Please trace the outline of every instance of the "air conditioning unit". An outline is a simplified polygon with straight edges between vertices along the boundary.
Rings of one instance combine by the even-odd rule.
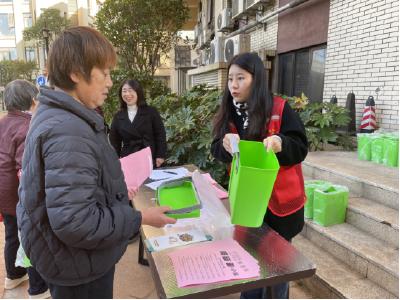
[[[264,5],[271,3],[271,0],[245,0],[245,9],[248,10],[258,9],[259,6]]]
[[[229,8],[224,8],[218,16],[217,21],[217,27],[218,31],[225,31],[230,29],[233,27],[232,16],[232,10]]]
[[[245,0],[232,0],[232,17],[235,18],[240,16],[245,10]]]
[[[220,37],[216,37],[211,41],[210,46],[210,52],[209,63],[212,64],[216,63],[223,62],[225,61],[224,56],[224,38]]]
[[[240,53],[247,52],[251,51],[250,50],[250,36],[245,34],[240,34],[225,40],[224,53],[224,57],[226,62],[228,62],[234,56]]]

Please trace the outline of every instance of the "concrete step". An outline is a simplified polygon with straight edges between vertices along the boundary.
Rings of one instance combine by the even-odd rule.
[[[298,283],[305,286],[308,290],[312,291],[313,298],[328,298],[333,299],[337,298],[362,299],[388,299],[397,297],[374,283],[360,274],[350,269],[351,268],[311,242],[301,235],[297,235],[292,241],[293,245],[312,261],[317,265],[316,273],[313,277],[301,280]]]
[[[346,222],[365,232],[370,234],[375,237],[384,241],[397,248],[399,244],[399,224],[398,226],[399,215],[397,210],[388,207],[374,201],[363,198],[356,197],[354,198],[349,198],[349,201],[346,216]]]
[[[392,168],[366,161],[357,160],[357,152],[329,151],[317,151],[315,152],[310,152],[302,165],[304,176],[316,179],[326,180],[330,182],[347,186],[350,190],[351,195],[357,197],[362,197],[376,201],[394,209],[398,210],[399,206],[399,179],[398,168]]]
[[[349,224],[345,223],[328,227],[322,227],[307,219],[302,233],[309,240],[349,266],[354,270],[396,296],[398,296],[399,284],[398,267],[399,269],[398,258],[399,254],[397,246],[393,246],[364,232]]]

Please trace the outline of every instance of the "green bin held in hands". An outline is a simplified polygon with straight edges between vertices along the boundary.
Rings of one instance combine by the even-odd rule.
[[[305,185],[306,201],[304,207],[304,216],[309,219],[313,219],[313,207],[314,195],[314,191],[316,188],[323,189],[323,190],[328,188],[332,185],[329,182],[321,180],[307,180],[305,181]]]
[[[358,133],[357,136],[357,145],[358,155],[358,159],[363,160],[370,161],[371,159],[371,141],[372,141],[370,133]]]
[[[239,143],[239,155],[235,153],[231,167],[231,171],[229,185],[229,195],[231,214],[231,223],[248,227],[261,227],[272,191],[279,169],[279,163],[274,152],[270,151],[267,152],[262,142],[247,141],[241,140]]]
[[[338,185],[332,185],[326,189],[322,189],[316,188],[314,191],[314,203],[313,218],[314,222],[320,225],[324,226],[328,226],[342,223],[345,221],[346,211],[348,203],[348,198],[349,192],[347,187]]]
[[[382,161],[384,165],[392,167],[396,167],[398,166],[399,146],[399,137],[394,135],[385,135],[384,140],[383,157]]]
[[[383,161],[383,155],[384,145],[385,139],[384,141],[384,136],[380,134],[370,134],[371,136],[371,161],[375,162],[376,163],[382,163]]]

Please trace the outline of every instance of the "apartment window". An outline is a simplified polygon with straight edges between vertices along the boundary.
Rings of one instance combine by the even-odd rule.
[[[14,25],[14,19],[13,14],[7,14],[1,13],[0,16],[0,36],[10,36],[15,34]]]
[[[0,48],[0,60],[16,60],[17,58],[17,53],[16,48]]]
[[[279,55],[279,93],[291,96],[300,96],[302,92],[309,98],[311,102],[322,102],[323,92],[324,76],[326,53],[326,45],[322,45],[322,46],[307,48],[286,53]]]
[[[26,47],[25,50],[25,57],[26,61],[36,61],[36,49],[32,47]]]
[[[27,28],[32,27],[32,14],[30,13],[23,13],[23,16],[24,28]]]

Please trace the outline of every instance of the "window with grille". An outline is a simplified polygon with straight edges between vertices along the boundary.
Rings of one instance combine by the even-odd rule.
[[[279,55],[279,61],[278,92],[290,96],[300,96],[302,92],[309,98],[311,102],[322,102],[323,93],[324,75],[326,52],[326,45],[308,48],[285,53]]]

